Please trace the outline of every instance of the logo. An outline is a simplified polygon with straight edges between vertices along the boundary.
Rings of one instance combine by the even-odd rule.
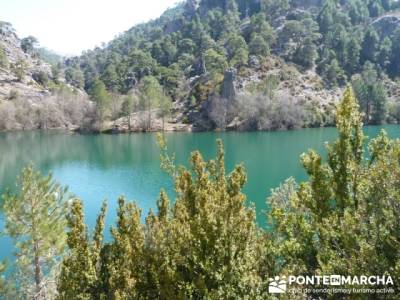
[[[269,278],[269,285],[268,292],[272,294],[279,294],[286,293],[287,285],[286,278],[285,276],[279,277],[281,276],[276,276],[273,278]]]
[[[375,275],[368,276],[362,275],[359,276],[329,275],[297,276],[289,275],[287,276],[276,276],[269,279],[268,292],[272,294],[295,293],[301,291],[308,293],[312,290],[316,290],[326,292],[341,292],[352,291],[356,293],[365,292],[369,293],[378,291],[380,293],[391,293],[395,290],[390,287],[394,285],[392,277],[388,275],[379,276]],[[360,288],[354,287],[351,286],[364,286]],[[311,286],[317,286],[314,288]],[[389,286],[387,287],[381,287],[383,286]]]
[[[341,284],[341,276],[339,275],[331,275],[330,278],[330,285],[333,286],[340,286]]]

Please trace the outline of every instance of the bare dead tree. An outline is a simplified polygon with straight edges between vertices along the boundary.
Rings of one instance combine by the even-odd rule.
[[[227,125],[228,105],[228,100],[224,98],[216,97],[216,96],[212,98],[210,103],[208,115],[211,120],[215,125],[217,129],[224,130],[226,130],[225,129]]]

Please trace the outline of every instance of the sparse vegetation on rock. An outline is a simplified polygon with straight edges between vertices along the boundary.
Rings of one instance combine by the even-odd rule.
[[[0,98],[5,99],[11,89],[19,90],[21,99],[33,97],[41,100],[44,91],[51,91],[59,85],[66,83],[79,90],[84,90],[96,104],[98,114],[91,127],[106,131],[135,130],[152,131],[159,128],[152,123],[165,122],[166,103],[170,122],[182,125],[182,120],[187,120],[196,130],[207,130],[229,126],[230,121],[236,118],[236,124],[254,124],[254,117],[245,112],[253,109],[239,104],[225,117],[217,122],[210,122],[222,113],[220,104],[224,101],[246,103],[238,98],[248,97],[249,105],[264,105],[266,101],[254,101],[254,97],[268,99],[261,95],[271,82],[268,78],[274,78],[275,89],[283,98],[267,96],[272,107],[289,106],[286,111],[292,111],[290,102],[295,104],[300,112],[294,119],[305,118],[287,125],[252,125],[243,127],[254,130],[332,125],[331,108],[340,98],[346,83],[353,83],[363,111],[366,115],[365,122],[373,124],[397,122],[393,112],[399,100],[388,88],[397,85],[396,79],[400,74],[400,21],[396,11],[400,5],[398,1],[369,0],[283,1],[255,0],[203,1],[186,1],[165,12],[159,19],[133,27],[102,47],[87,51],[80,56],[67,58],[64,62],[50,52],[37,46],[37,41],[33,36],[19,40],[10,24],[2,22],[1,27],[0,64],[10,68],[1,67],[0,80],[7,83],[0,88]],[[372,87],[365,85],[361,93],[359,78],[364,78],[367,71],[383,84]],[[122,103],[127,95],[137,95],[138,105],[131,109]],[[132,117],[141,119],[141,126],[131,126]],[[151,93],[145,88],[151,82],[154,91],[164,91]],[[42,61],[51,62],[52,67]]]

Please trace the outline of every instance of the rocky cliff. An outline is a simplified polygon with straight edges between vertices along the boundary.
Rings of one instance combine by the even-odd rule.
[[[42,60],[35,48],[29,45],[29,39],[21,40],[16,34],[10,23],[0,21],[0,131],[9,130],[50,129],[54,128],[73,129],[92,126],[95,115],[95,106],[88,98],[85,92],[66,84],[62,74],[58,71],[53,75],[54,67]]]
[[[45,77],[51,78],[51,66],[41,60],[41,59],[23,51],[21,47],[21,41],[17,36],[10,23],[0,22],[0,50],[3,56],[3,62],[0,67],[0,101],[4,101],[19,96],[32,101],[38,101],[50,93],[39,81]]]
[[[221,129],[270,130],[333,125],[335,105],[339,100],[346,85],[353,85],[362,109],[369,111],[372,104],[373,120],[368,112],[366,122],[373,124],[388,122],[400,123],[400,90],[398,80],[400,73],[400,2],[379,0],[359,1],[311,0],[273,1],[245,0],[187,0],[168,10],[155,20],[135,26],[102,47],[86,51],[82,55],[66,59],[61,69],[61,78],[54,78],[49,65],[25,49],[9,24],[4,23],[0,31],[1,52],[8,62],[0,64],[0,101],[9,104],[13,98],[23,98],[31,105],[40,105],[55,87],[74,87],[74,94],[84,96],[86,91],[96,104],[86,105],[86,111],[92,111],[93,116],[86,119],[108,131],[142,130],[144,115],[153,121],[154,126],[145,125],[145,130],[158,130],[163,127],[208,130]],[[77,122],[55,122],[34,122],[36,127],[63,126]]]
[[[400,12],[393,12],[395,13],[386,14],[375,19],[371,24],[377,31],[381,37],[391,36],[397,29],[400,29]]]

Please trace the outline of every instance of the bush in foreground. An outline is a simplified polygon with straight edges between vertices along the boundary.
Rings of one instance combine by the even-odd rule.
[[[149,212],[144,225],[141,221],[141,210],[134,204],[119,198],[116,226],[111,229],[112,240],[103,242],[104,219],[107,207],[103,205],[91,239],[84,221],[82,201],[74,200],[67,215],[68,231],[67,242],[69,249],[68,254],[64,256],[61,271],[58,277],[57,299],[268,299],[268,278],[277,275],[391,275],[395,284],[395,294],[382,294],[380,299],[397,299],[400,274],[400,193],[400,140],[390,140],[384,131],[368,144],[368,155],[364,153],[366,140],[362,130],[362,117],[351,89],[347,89],[337,111],[338,140],[327,146],[328,155],[326,161],[314,151],[303,154],[301,160],[309,176],[308,181],[298,184],[290,178],[272,192],[269,202],[270,210],[267,215],[271,225],[269,230],[264,231],[256,226],[254,209],[245,204],[246,198],[241,191],[246,181],[244,167],[238,166],[227,176],[225,171],[223,146],[218,142],[217,158],[206,162],[198,151],[191,154],[190,169],[175,166],[173,158],[167,154],[166,142],[160,139],[162,167],[170,173],[175,183],[176,198],[172,205],[164,191],[157,202],[158,212]],[[345,295],[297,295],[298,299],[312,298],[341,299]],[[368,295],[350,293],[345,299],[368,299]]]

